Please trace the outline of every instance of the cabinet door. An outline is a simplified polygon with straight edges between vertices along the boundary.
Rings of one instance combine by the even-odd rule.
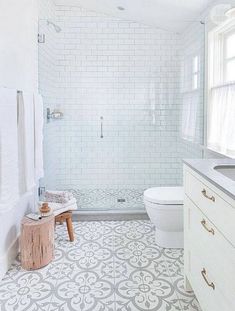
[[[226,311],[235,310],[235,303],[234,299],[235,285],[234,279],[235,271],[235,249],[225,238],[220,232],[197,207],[187,196],[185,199],[185,239],[186,243],[185,248],[186,275],[192,286],[202,307],[204,306],[205,310],[214,311],[221,310]]]

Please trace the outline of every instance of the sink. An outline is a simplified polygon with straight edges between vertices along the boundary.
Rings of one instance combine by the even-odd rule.
[[[235,165],[217,165],[219,166],[215,166],[214,169],[221,174],[234,181],[235,181]]]

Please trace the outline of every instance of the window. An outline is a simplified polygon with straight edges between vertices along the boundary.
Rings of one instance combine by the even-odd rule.
[[[225,155],[235,158],[235,20],[233,19],[211,31],[208,36],[209,39],[208,44],[208,98],[207,121],[207,147],[210,149]]]
[[[235,81],[235,31],[233,31],[225,35],[224,49],[225,47],[224,60],[224,81],[227,82]]]
[[[199,56],[197,55],[189,55],[185,57],[185,58],[183,66],[183,71],[182,88],[183,92],[190,92],[198,89],[199,87],[200,66],[199,60]]]
[[[182,86],[182,108],[181,137],[185,140],[195,143],[201,142],[200,138],[199,123],[199,118],[201,97],[201,93],[199,89],[200,65],[199,51],[191,48],[188,54],[184,60]]]

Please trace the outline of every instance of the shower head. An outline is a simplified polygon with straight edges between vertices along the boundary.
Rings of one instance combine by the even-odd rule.
[[[57,33],[61,32],[62,29],[57,25],[56,24],[49,20],[47,20],[47,25],[49,25],[47,26],[52,25]]]

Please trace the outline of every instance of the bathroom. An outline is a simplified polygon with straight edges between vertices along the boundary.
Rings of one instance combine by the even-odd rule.
[[[1,219],[0,240],[0,310],[34,310],[161,311],[220,311],[235,310],[233,295],[234,290],[235,242],[232,232],[235,206],[235,132],[233,99],[235,95],[235,1],[194,0],[190,1],[98,0],[2,0],[0,4],[0,194],[0,215]],[[37,243],[42,243],[49,254],[47,259]],[[42,231],[33,231],[33,227],[41,224]],[[43,204],[50,210],[46,216],[47,210],[42,211]],[[41,212],[42,219],[33,220],[29,217],[39,217]],[[37,261],[48,261],[36,267]],[[48,229],[48,236],[42,234]]]

